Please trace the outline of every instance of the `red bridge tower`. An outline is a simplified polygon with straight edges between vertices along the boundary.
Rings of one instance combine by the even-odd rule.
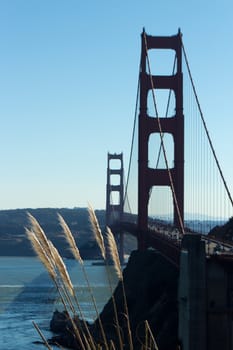
[[[113,225],[114,223],[122,221],[123,217],[124,190],[124,178],[123,157],[123,153],[117,154],[108,154],[107,169],[107,176],[106,199],[106,225],[109,226]],[[123,256],[123,232],[119,233],[119,236],[116,231],[114,234],[117,239],[119,254],[119,256],[122,263],[124,259]],[[114,162],[116,164],[110,164]],[[113,180],[115,176],[115,181]]]
[[[149,196],[152,186],[167,186],[174,189],[175,199],[173,195],[174,219],[174,225],[180,229],[183,225],[184,213],[184,127],[183,104],[183,87],[182,64],[182,44],[180,31],[177,35],[168,37],[150,36],[143,31],[142,36],[141,62],[140,85],[140,99],[139,132],[138,179],[138,228],[139,234],[138,241],[139,249],[146,249],[146,244],[143,232],[147,231],[148,221],[148,208]],[[148,146],[149,136],[153,133],[160,133],[162,128],[162,133],[168,133],[173,136],[174,146],[174,166],[169,169],[157,169],[148,167]],[[148,93],[152,88],[157,89],[165,89],[174,91],[175,99],[175,115],[169,118],[154,118],[147,115],[147,105]],[[177,63],[177,71],[172,75],[150,75],[147,71],[147,52],[152,49],[171,49],[175,51]],[[170,176],[172,178],[173,186],[171,186]]]

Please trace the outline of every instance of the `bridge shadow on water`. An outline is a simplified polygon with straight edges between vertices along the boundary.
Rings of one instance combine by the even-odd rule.
[[[35,343],[41,340],[39,335],[33,326],[32,321],[36,322],[46,337],[50,337],[52,334],[50,331],[50,321],[58,299],[58,294],[56,289],[46,271],[42,271],[42,266],[39,273],[34,277],[32,272],[16,270],[14,274],[9,270],[8,274],[5,276],[6,283],[3,282],[4,278],[4,273],[1,277],[0,290],[0,331],[1,335],[0,342],[0,350],[14,350],[17,348],[21,348],[25,350],[40,350],[44,349],[44,345]]]
[[[50,330],[50,322],[55,310],[63,311],[64,308],[60,300],[59,294],[47,272],[38,260],[31,258],[14,258],[6,258],[1,266],[0,285],[0,350],[15,350],[16,346],[25,350],[40,350],[44,349],[39,335],[33,326],[32,320],[38,325],[46,339],[50,339],[55,335]],[[80,266],[75,259],[65,259],[64,261],[68,270],[76,292],[84,316],[88,321],[93,322],[95,316],[87,285]],[[94,294],[98,310],[101,311],[110,296],[110,290],[107,281],[106,271],[105,267],[92,265],[92,261],[85,261],[85,267]],[[113,286],[118,282],[114,273],[113,280]],[[57,349],[54,344],[52,348]]]

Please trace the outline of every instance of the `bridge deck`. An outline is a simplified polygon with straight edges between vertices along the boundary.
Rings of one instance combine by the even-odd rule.
[[[180,259],[181,245],[182,240],[177,231],[175,230],[168,229],[155,226],[150,226],[146,232],[142,232],[145,235],[146,247],[155,249],[175,266],[179,268]],[[206,256],[218,255],[218,259],[233,259],[233,244],[230,242],[226,242],[209,237],[204,235],[200,235],[202,240],[205,241],[206,249]],[[136,224],[127,222],[121,222],[116,224],[111,227],[114,232],[123,232],[128,233],[136,237],[138,237],[139,232]],[[186,234],[199,234],[190,232]]]

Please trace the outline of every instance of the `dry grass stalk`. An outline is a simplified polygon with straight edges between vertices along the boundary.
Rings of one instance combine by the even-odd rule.
[[[151,345],[150,348],[152,349],[159,350],[158,346],[152,332],[149,324],[147,320],[145,322],[145,333],[147,334],[148,331],[150,338],[152,342],[153,348]]]
[[[62,276],[63,272],[63,270],[61,266],[60,265],[64,264],[62,260],[61,264],[58,263],[61,258],[58,252],[51,241],[49,239],[48,241],[51,251],[51,253],[53,258],[54,266],[58,272],[60,277],[56,283],[58,291],[60,295],[63,299],[63,303],[68,304],[73,314],[75,314],[75,308],[70,297],[70,293],[73,296],[72,292],[69,285],[66,284],[70,284],[73,285],[68,274],[68,278],[66,276]],[[67,278],[68,280],[68,282],[67,283]]]
[[[49,244],[53,257],[54,255],[54,260],[57,268],[64,283],[71,295],[74,296],[74,288],[72,283],[68,272],[62,258],[61,257],[59,253],[50,240]]]
[[[127,324],[130,350],[134,349],[133,348],[131,329],[129,321],[129,316],[127,304],[126,297],[123,280],[123,276],[122,272],[121,267],[118,251],[114,236],[112,232],[108,226],[107,229],[107,240],[109,249],[114,265],[117,275],[122,284],[123,295],[124,301],[124,305],[126,313]],[[120,328],[118,318],[116,303],[112,289],[111,290],[112,298],[117,327],[118,337],[121,338],[120,334],[119,333]],[[110,277],[108,277],[109,281],[110,284]],[[120,346],[124,346],[122,345],[120,344]]]
[[[64,233],[68,243],[69,244],[74,257],[81,265],[84,276],[87,283],[88,288],[93,304],[96,313],[96,317],[98,318],[100,326],[102,336],[105,344],[105,348],[108,349],[107,341],[106,337],[100,317],[95,300],[86,272],[85,267],[78,248],[75,241],[71,231],[63,218],[59,213],[58,215],[59,221]],[[74,295],[74,299],[78,307],[79,311],[80,314],[84,322],[85,327],[90,340],[90,343],[93,349],[94,350],[96,349],[96,346],[94,345],[94,341],[91,335],[88,327],[82,314],[82,311],[80,307],[79,303],[75,294]]]
[[[63,231],[67,239],[67,241],[70,246],[71,250],[74,254],[73,253],[74,257],[79,263],[80,261],[83,272],[90,294],[93,298],[93,302],[96,312],[98,318],[99,315],[93,294],[91,287],[89,283],[88,277],[84,266],[83,261],[79,252],[79,250],[73,237],[72,233],[69,228],[68,226],[60,214],[58,214],[60,223],[62,225]]]
[[[80,253],[73,236],[68,226],[63,218],[59,213],[58,216],[59,222],[62,228],[66,239],[70,246],[71,251],[76,260],[83,264],[83,261],[80,255]]]
[[[131,329],[129,317],[129,314],[126,295],[123,279],[121,282],[122,286],[122,290],[124,303],[125,313],[126,311],[127,327],[128,331],[129,345],[130,350],[133,350],[133,345]]]
[[[96,350],[95,344],[94,344],[92,336],[91,335],[91,340],[89,337],[90,343],[89,342],[84,332],[82,335],[84,339],[85,344],[87,344],[87,349],[85,350]]]
[[[109,250],[113,261],[115,270],[119,279],[122,281],[123,279],[122,271],[121,269],[121,265],[118,252],[117,246],[115,240],[115,239],[111,230],[108,226],[107,229],[107,238]]]
[[[120,331],[120,328],[118,318],[117,310],[112,288],[107,263],[106,256],[106,252],[104,243],[104,239],[99,225],[98,220],[93,209],[89,204],[88,206],[89,218],[96,241],[100,249],[101,253],[102,256],[105,262],[106,269],[110,288],[113,302],[114,311],[116,323],[116,327],[118,335],[120,349],[122,350],[123,348],[123,343]],[[102,327],[102,323],[99,315],[99,319],[100,327]]]
[[[82,331],[81,329],[81,331],[82,337],[83,335],[83,340],[82,340],[79,329],[78,328],[76,324],[73,319],[73,318],[70,319],[74,332],[74,333],[77,338],[78,339],[83,350],[91,350],[90,344],[89,343],[85,335]],[[83,341],[84,340],[85,345],[84,347]]]
[[[122,283],[122,287],[124,303],[124,307],[125,309],[127,322],[128,334],[130,350],[133,350],[133,345],[131,329],[130,325],[128,308],[127,303],[126,295],[124,286],[123,277],[118,251],[114,236],[113,235],[111,230],[107,226],[107,239],[110,252],[114,265],[115,269],[117,273],[118,277]],[[115,303],[114,300],[113,298],[113,303]]]
[[[79,344],[82,350],[90,350],[90,347],[88,342],[85,336],[86,335],[82,333],[82,329],[80,335],[80,331],[75,323],[73,318],[72,318],[67,310],[66,306],[64,305],[68,315],[69,319],[70,322],[73,328],[74,333],[76,337],[79,342]],[[84,345],[81,335],[81,333],[84,339],[85,345]]]
[[[69,303],[70,308],[73,312],[75,311],[73,306],[66,291],[67,290],[62,289],[58,282],[57,281],[56,266],[55,257],[51,247],[53,243],[49,241],[46,236],[44,232],[41,236],[41,234],[38,234],[38,231],[42,231],[40,230],[40,226],[39,224],[33,216],[29,214],[30,216],[30,221],[33,222],[33,228],[36,228],[37,232],[37,234],[33,231],[26,228],[26,232],[29,239],[35,252],[39,258],[46,268],[49,274],[57,288],[58,291],[61,298],[61,300],[66,310],[67,310],[66,306],[66,302],[63,297],[62,292],[63,290],[65,296]],[[45,252],[45,248],[46,246],[46,250]]]
[[[51,252],[50,257],[48,257],[44,249],[44,248],[39,241],[34,232],[26,228],[26,233],[36,254],[42,263],[45,267],[54,283],[56,286],[58,291],[61,298],[61,300],[64,306],[68,313],[68,311],[66,305],[66,303],[63,297],[61,292],[61,288],[58,283],[57,280],[57,274],[55,269],[56,267],[54,261],[54,257],[52,253]],[[74,309],[71,303],[69,303],[70,306],[72,311],[74,311]],[[47,241],[48,246],[49,245],[49,241]],[[53,256],[52,260],[51,261],[51,256]],[[66,299],[68,299],[66,293]]]
[[[111,293],[112,297],[113,304],[115,317],[116,322],[116,326],[119,342],[120,349],[123,349],[123,343],[121,335],[118,317],[116,305],[111,284],[111,282],[108,269],[106,257],[106,253],[103,236],[101,230],[99,226],[98,220],[92,207],[89,205],[88,207],[89,217],[94,235],[101,252],[101,254],[105,262],[106,269]],[[102,323],[99,315],[100,328],[101,326],[102,328]]]
[[[70,291],[72,295],[73,291],[73,286],[68,274],[68,279],[66,273],[67,271],[65,265],[60,257],[60,256],[56,249],[48,239],[44,233],[41,235],[38,231],[41,231],[40,226],[34,217],[30,215],[30,221],[34,223],[32,224],[33,228],[37,230],[37,235],[33,231],[26,228],[26,232],[29,239],[35,252],[39,258],[46,268],[53,281],[56,286],[62,301],[64,307],[68,315],[71,322],[76,335],[82,349],[82,350],[86,350],[89,348],[89,344],[84,345],[79,331],[68,311],[67,306],[61,293],[61,289],[57,282],[57,275],[55,271],[55,265],[59,271],[61,275],[62,279],[66,281],[67,287]],[[47,248],[47,253],[45,251],[45,245]],[[41,237],[42,243],[39,240]]]
[[[93,232],[96,240],[101,252],[101,254],[104,260],[106,259],[106,253],[105,249],[103,236],[100,228],[99,225],[97,218],[93,209],[89,204],[88,207],[89,217]]]
[[[33,325],[37,331],[43,341],[44,345],[48,348],[46,349],[53,350],[48,343],[46,339],[40,329],[38,325],[33,321],[32,320]]]
[[[115,346],[112,340],[110,342],[110,350],[116,350]]]
[[[64,219],[59,213],[58,216],[59,222],[63,230],[63,232],[68,243],[70,247],[72,253],[75,259],[81,264],[82,268],[84,268],[83,260],[82,259],[80,253],[73,236],[71,231]],[[96,349],[92,335],[90,333],[89,329],[85,320],[79,303],[75,293],[74,294],[74,299],[78,308],[80,315],[83,320],[86,331],[88,335],[91,347],[94,350]],[[85,276],[86,278],[86,273]]]
[[[50,259],[50,258],[46,253],[43,246],[41,244],[36,236],[34,232],[26,228],[26,232],[27,236],[31,243],[32,247],[39,258],[47,270],[50,276],[53,280],[56,280],[56,272],[54,268],[54,266]]]
[[[31,226],[32,231],[34,232],[41,245],[42,245],[48,257],[50,257],[51,254],[50,249],[47,238],[42,228],[36,219],[29,213],[27,213]]]

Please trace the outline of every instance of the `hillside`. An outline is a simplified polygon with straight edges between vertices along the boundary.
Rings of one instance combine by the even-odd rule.
[[[77,208],[71,209],[63,208],[55,209],[51,208],[35,209],[29,209],[3,210],[0,211],[0,256],[26,256],[35,255],[26,236],[25,229],[29,224],[27,214],[29,212],[37,219],[47,236],[55,245],[63,256],[70,257],[70,254],[68,246],[62,234],[62,231],[58,221],[57,214],[61,214],[70,228],[78,246],[83,259],[96,259],[100,257],[99,250],[95,242],[90,226],[87,208]],[[96,210],[96,215],[102,229],[105,225],[105,210]],[[126,245],[131,247],[130,239],[127,237],[126,242],[130,241]]]
[[[224,240],[231,241],[232,243],[233,239],[233,217],[232,217],[223,225],[219,226],[215,226],[209,233],[209,235],[215,238],[218,238]]]

